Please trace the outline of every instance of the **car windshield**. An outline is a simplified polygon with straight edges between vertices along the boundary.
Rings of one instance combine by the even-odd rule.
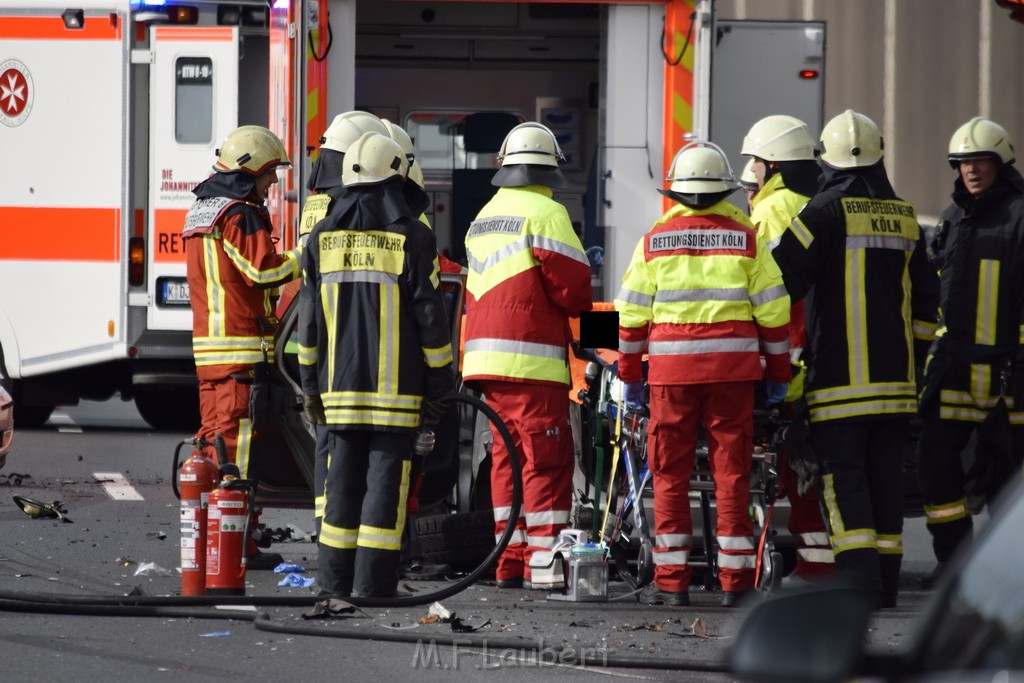
[[[987,669],[1019,668],[1024,665],[1024,545],[1021,541],[1021,530],[1024,526],[1024,500],[1019,482],[1007,486],[1002,508],[977,543],[972,547],[970,555],[961,566],[953,583],[940,599],[938,610],[930,614],[933,620],[930,637],[923,651],[922,663],[930,670]]]

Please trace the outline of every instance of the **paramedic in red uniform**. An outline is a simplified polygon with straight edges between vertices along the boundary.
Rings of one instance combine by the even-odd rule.
[[[568,318],[591,308],[590,265],[564,207],[552,199],[553,189],[567,185],[557,163],[564,158],[553,133],[541,124],[528,122],[511,129],[498,152],[501,165],[491,183],[500,188],[471,224],[466,239],[468,266],[465,346],[463,377],[477,386],[511,432],[523,464],[523,504],[521,517],[511,521],[512,477],[509,455],[494,428],[491,481],[496,537],[500,537],[510,522],[517,529],[498,563],[496,575],[500,587],[519,587],[529,580],[531,588],[553,588],[530,580],[529,561],[535,552],[550,550],[569,520],[574,451],[567,394],[570,378],[567,354],[570,340]]]
[[[737,187],[725,156],[717,146],[696,140],[680,149],[669,170],[670,190],[661,192],[678,202],[645,234],[636,247],[615,302],[620,324],[618,373],[626,386],[623,398],[631,405],[643,403],[642,354],[647,351],[649,367],[647,379],[650,390],[649,463],[653,476],[655,509],[654,582],[641,592],[640,601],[646,604],[688,605],[692,569],[687,565],[693,539],[689,492],[700,425],[704,424],[717,504],[716,537],[724,606],[733,606],[755,587],[756,548],[749,505],[755,383],[765,378],[769,406],[783,401],[790,377],[789,350],[790,301],[779,270],[745,215],[725,200]]]
[[[224,438],[229,459],[238,465],[243,478],[259,478],[252,460],[254,439],[259,432],[263,400],[250,401],[251,396],[267,388],[268,366],[274,358],[274,333],[279,323],[275,313],[276,287],[298,276],[299,247],[282,254],[277,252],[265,203],[270,186],[278,182],[277,171],[290,163],[282,142],[269,130],[260,126],[242,126],[228,135],[218,151],[215,173],[192,190],[197,197],[187,216],[183,232],[193,319],[193,349],[199,384],[200,408],[202,423],[196,437],[212,443],[218,434]]]

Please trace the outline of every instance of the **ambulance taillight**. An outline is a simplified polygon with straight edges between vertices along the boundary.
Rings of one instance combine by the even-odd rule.
[[[171,6],[167,8],[168,12],[169,23],[174,24],[198,24],[198,8],[194,6]]]
[[[140,286],[144,284],[145,272],[145,243],[143,237],[133,237],[129,239],[129,257],[128,278],[130,286]]]

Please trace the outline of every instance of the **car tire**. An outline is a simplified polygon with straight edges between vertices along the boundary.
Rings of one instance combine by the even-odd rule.
[[[420,543],[424,560],[430,563],[451,565],[454,570],[460,572],[470,572],[479,567],[495,547],[493,511],[489,510],[479,510],[471,512],[423,517],[416,520],[417,537]]]
[[[186,389],[142,391],[137,392],[134,397],[136,407],[141,417],[153,428],[160,431],[174,431],[195,432],[200,423],[198,392],[194,387]]]

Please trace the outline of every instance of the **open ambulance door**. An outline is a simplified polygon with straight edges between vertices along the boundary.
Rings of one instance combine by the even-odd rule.
[[[147,246],[148,330],[191,330],[192,322],[185,266],[185,253],[181,233],[185,217],[194,199],[191,189],[210,175],[218,146],[238,123],[239,40],[237,27],[157,26],[151,28],[150,41],[152,56],[150,84],[150,178]]]

